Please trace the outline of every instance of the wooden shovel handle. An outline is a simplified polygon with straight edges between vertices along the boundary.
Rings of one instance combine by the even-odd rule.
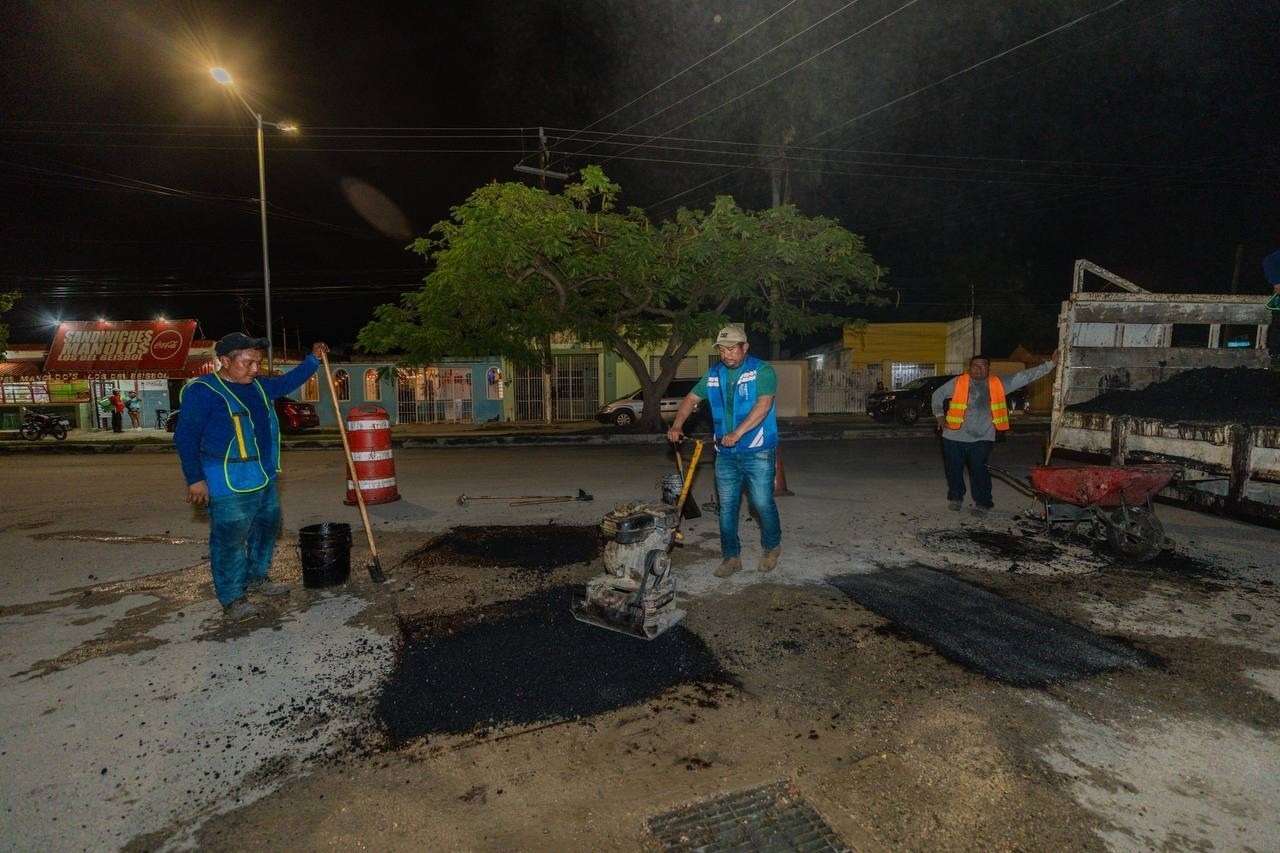
[[[326,353],[322,352],[321,359],[334,409],[343,448],[354,489],[357,503],[364,527],[373,559],[376,563],[378,558],[371,526],[349,443],[336,391]]]

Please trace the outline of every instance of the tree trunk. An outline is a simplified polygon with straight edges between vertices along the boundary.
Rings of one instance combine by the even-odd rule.
[[[544,423],[549,424],[554,423],[552,384],[554,369],[554,362],[551,350],[551,341],[549,335],[543,339],[543,399]]]
[[[642,431],[656,433],[665,431],[667,425],[661,420],[660,401],[674,377],[677,367],[691,348],[692,344],[682,343],[674,336],[661,360],[661,369],[657,378],[651,378],[648,367],[638,352],[625,341],[613,341],[612,348],[632,369],[641,385],[645,404],[637,427]]]

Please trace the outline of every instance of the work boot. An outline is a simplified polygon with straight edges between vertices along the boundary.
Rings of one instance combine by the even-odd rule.
[[[952,511],[960,511],[962,508],[962,502],[958,500],[951,500],[947,502],[948,509]]]
[[[246,588],[246,593],[261,595],[267,597],[273,597],[288,594],[291,588],[289,585],[273,583],[267,579],[262,580],[249,583]]]
[[[259,612],[257,608],[245,598],[243,597],[224,607],[224,615],[228,622],[243,622],[251,619],[257,616]]]
[[[724,558],[719,566],[715,569],[713,574],[717,577],[722,578],[728,577],[740,570],[742,566],[740,557],[736,556]]]
[[[781,550],[780,546],[763,552],[758,567],[758,572],[770,572],[776,568],[780,558]]]
[[[976,505],[970,509],[971,515],[981,518],[986,517],[990,510],[990,508]]]

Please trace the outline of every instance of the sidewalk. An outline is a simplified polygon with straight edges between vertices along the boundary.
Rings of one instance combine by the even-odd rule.
[[[392,445],[397,448],[581,444],[618,445],[652,444],[666,441],[664,434],[625,430],[589,420],[551,424],[506,422],[427,424],[403,424],[392,427]],[[15,431],[0,432],[0,454],[30,452],[172,452],[172,435],[163,430],[145,429],[114,433],[108,430],[72,430],[65,442],[47,438],[32,442],[21,439]],[[782,440],[814,440],[906,438],[927,437],[936,433],[933,424],[924,419],[911,426],[877,423],[867,415],[841,414],[779,419],[779,430]],[[300,434],[282,436],[283,450],[342,447],[337,428],[320,428]],[[1048,429],[1049,416],[1024,414],[1012,418],[1013,433],[1042,433]]]

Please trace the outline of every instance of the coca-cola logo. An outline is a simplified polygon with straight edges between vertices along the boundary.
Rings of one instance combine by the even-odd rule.
[[[150,354],[153,359],[162,361],[175,357],[181,350],[183,338],[178,331],[170,329],[162,331],[153,338],[150,349]]]

